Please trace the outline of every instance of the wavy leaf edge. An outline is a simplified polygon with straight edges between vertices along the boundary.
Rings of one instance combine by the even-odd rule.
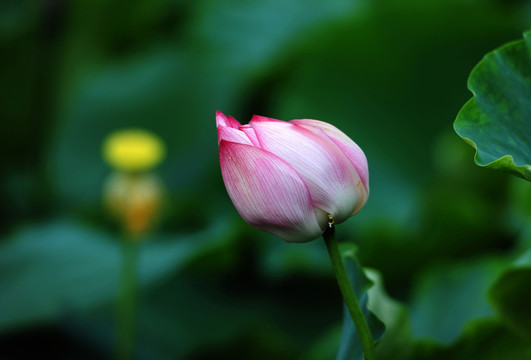
[[[531,182],[531,164],[527,164],[519,165],[514,162],[513,156],[508,154],[488,163],[483,163],[481,160],[477,144],[472,140],[461,134],[458,128],[460,126],[462,115],[475,101],[477,95],[475,90],[473,90],[472,80],[475,74],[486,59],[490,56],[499,56],[504,50],[523,42],[531,49],[531,29],[523,32],[523,38],[510,41],[485,54],[479,62],[474,67],[471,71],[467,80],[467,87],[473,95],[461,108],[456,117],[453,124],[453,128],[456,134],[475,149],[474,161],[477,166],[501,171],[515,175]]]

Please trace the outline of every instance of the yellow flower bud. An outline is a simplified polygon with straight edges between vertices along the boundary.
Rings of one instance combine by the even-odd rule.
[[[156,135],[145,130],[132,128],[118,131],[110,134],[105,140],[103,146],[103,154],[106,161],[115,169],[128,172],[138,172],[150,170],[161,162],[165,155],[165,147],[163,141]]]
[[[163,187],[158,177],[152,174],[147,173],[143,174],[132,174],[115,172],[107,179],[104,189],[104,200],[106,207],[122,224],[124,230],[130,235],[136,237],[145,233],[149,230],[158,214],[163,198]]]

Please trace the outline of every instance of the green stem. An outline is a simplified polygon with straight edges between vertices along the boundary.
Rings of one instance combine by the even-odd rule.
[[[341,292],[345,303],[348,309],[357,330],[364,352],[366,360],[374,360],[374,342],[367,322],[360,307],[354,291],[349,280],[343,261],[340,254],[337,241],[335,238],[335,229],[333,224],[331,224],[324,233],[323,235],[338,283]]]
[[[134,343],[135,341],[137,297],[137,258],[138,248],[136,239],[126,238],[122,242],[122,260],[120,286],[118,297],[115,340],[115,358],[118,360],[129,360],[133,358]]]

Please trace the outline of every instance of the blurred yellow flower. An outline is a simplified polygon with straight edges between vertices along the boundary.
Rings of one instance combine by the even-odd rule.
[[[106,161],[114,168],[121,171],[132,172],[137,172],[150,170],[161,162],[165,155],[166,150],[163,141],[157,135],[142,129],[136,129],[132,128],[117,131],[112,133],[105,138],[103,145],[103,154]]]
[[[119,172],[113,172],[107,179],[104,188],[104,202],[107,210],[121,221],[124,229],[129,235],[141,235],[149,230],[158,214],[163,200],[164,188],[159,178],[155,175],[147,173],[139,174],[131,174]]]

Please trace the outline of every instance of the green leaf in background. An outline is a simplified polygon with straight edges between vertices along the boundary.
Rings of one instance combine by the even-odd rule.
[[[285,1],[281,0],[258,1],[254,0],[247,1],[231,0],[226,1],[209,0],[203,1],[194,22],[196,25],[192,28],[194,44],[201,44],[202,51],[209,51],[208,56],[198,60],[205,60],[209,62],[208,67],[214,66],[218,73],[233,76],[232,82],[243,76],[248,76],[277,63],[280,57],[284,57],[295,50],[291,45],[303,38],[307,38],[309,32],[313,32],[330,22],[339,20],[358,12],[364,1],[358,0],[330,0],[326,2],[298,0]],[[223,31],[220,31],[219,24],[223,24]]]
[[[37,23],[39,12],[39,4],[28,0],[23,0],[19,1],[5,1],[1,3],[0,20],[0,44],[16,38],[25,33]]]
[[[0,251],[0,315],[0,331],[33,323],[53,320],[65,313],[84,310],[111,301],[117,295],[121,257],[119,239],[111,234],[68,220],[63,220],[44,225],[29,227],[16,233],[1,246]],[[215,248],[226,245],[227,237],[219,234],[226,234],[226,225],[218,225],[206,230],[189,236],[158,236],[145,242],[139,249],[139,276],[140,286],[150,285],[171,273],[183,268],[190,260]]]
[[[380,340],[385,331],[385,325],[367,308],[368,300],[368,289],[374,284],[365,274],[363,270],[358,263],[355,256],[354,249],[351,247],[343,252],[343,260],[348,273],[351,284],[352,285],[364,314],[366,318],[373,338],[376,342]],[[363,349],[355,326],[348,310],[344,306],[343,327],[338,354],[335,360],[363,360]]]
[[[531,182],[531,30],[524,34],[524,39],[508,43],[486,55],[471,72],[467,85],[474,95],[461,109],[454,124],[455,132],[476,149],[475,161],[478,165],[512,173]]]
[[[486,257],[475,260],[469,260],[458,263],[451,263],[436,265],[423,273],[414,292],[411,307],[411,317],[413,334],[416,338],[433,340],[443,344],[449,344],[457,339],[469,321],[475,319],[493,315],[493,312],[486,300],[487,291],[493,280],[502,271],[505,261],[497,258]]]
[[[516,332],[531,340],[531,249],[521,257],[498,278],[489,291],[489,298],[496,310],[501,316],[502,320]]]
[[[510,202],[512,206],[509,210],[509,214],[511,221],[511,226],[516,234],[518,234],[518,244],[520,252],[523,254],[526,250],[531,248],[531,185],[526,181],[512,176],[509,190]]]
[[[524,341],[506,328],[498,319],[480,319],[473,321],[466,326],[463,333],[455,343],[450,346],[442,346],[439,344],[421,342],[416,345],[414,352],[406,360],[515,360],[527,360],[531,359],[531,347],[528,341]]]
[[[409,310],[406,305],[392,298],[388,295],[384,286],[384,280],[381,273],[373,269],[365,268],[367,277],[375,284],[368,290],[369,301],[367,306],[385,325],[385,332],[379,341],[376,350],[376,359],[408,359],[410,348],[408,345],[411,341],[411,324]]]
[[[280,279],[284,277],[303,274],[318,276],[328,276],[332,275],[332,270],[330,266],[330,260],[326,253],[326,249],[323,243],[319,241],[308,242],[302,246],[297,246],[281,241],[272,236],[265,235],[266,241],[262,241],[260,250],[263,255],[260,259],[260,266],[265,275],[273,279]]]
[[[143,349],[153,351],[145,359],[219,359],[223,358],[246,359],[277,359],[279,353],[284,355],[280,359],[294,359],[301,350],[292,339],[285,334],[290,331],[289,326],[282,326],[282,309],[279,302],[271,300],[267,287],[260,292],[252,295],[241,293],[239,297],[215,283],[216,276],[210,275],[203,277],[193,274],[185,274],[172,277],[164,284],[155,288],[147,295],[139,316],[139,344]],[[232,352],[226,348],[234,345],[234,355],[228,356],[219,355],[219,351]],[[279,341],[282,351],[278,351]],[[292,341],[285,341],[286,336]]]

